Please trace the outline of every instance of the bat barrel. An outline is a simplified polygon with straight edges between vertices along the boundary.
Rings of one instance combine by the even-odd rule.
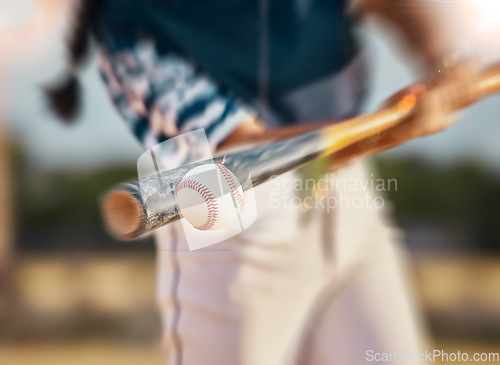
[[[111,234],[120,239],[134,239],[180,218],[175,191],[183,176],[191,169],[202,164],[219,163],[224,159],[220,156],[210,160],[198,162],[189,165],[147,176],[135,181],[119,185],[104,196],[102,203],[102,214],[105,225]],[[315,131],[310,133],[264,145],[255,146],[248,150],[229,153],[224,158],[226,167],[235,174],[244,190],[258,185],[275,176],[298,167],[317,158],[327,146],[319,143],[321,131]]]
[[[147,220],[147,213],[137,186],[132,183],[127,183],[118,186],[106,194],[102,200],[101,211],[104,223],[108,231],[114,236],[120,239],[129,239],[137,237],[144,233]]]

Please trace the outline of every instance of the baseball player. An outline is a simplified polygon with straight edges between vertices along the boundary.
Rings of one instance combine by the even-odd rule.
[[[70,39],[70,77],[48,93],[51,105],[68,120],[77,112],[77,70],[85,56],[90,32],[96,38],[102,76],[115,106],[146,149],[180,134],[203,127],[214,152],[267,138],[297,134],[359,114],[366,88],[367,57],[353,30],[363,16],[378,16],[396,28],[403,42],[430,71],[444,70],[441,59],[452,50],[440,27],[417,8],[422,3],[409,0],[290,0],[228,1],[162,0],[96,0],[81,2]],[[422,351],[426,338],[404,269],[408,264],[398,243],[402,233],[391,224],[385,209],[349,204],[361,197],[373,201],[377,192],[361,188],[341,189],[337,183],[324,192],[329,197],[338,197],[336,206],[293,204],[297,197],[318,193],[302,182],[329,177],[330,181],[365,181],[373,177],[373,170],[365,161],[357,161],[328,176],[325,161],[282,176],[255,189],[259,217],[250,229],[212,248],[190,252],[179,224],[172,224],[157,233],[158,261],[158,302],[162,315],[167,364],[267,365],[290,364],[357,364],[367,362],[372,354]],[[418,116],[380,136],[350,148],[335,161],[336,165],[442,129],[451,124],[445,117],[453,101],[469,99],[473,73],[468,66],[449,67],[437,87],[432,80],[410,91],[424,95]]]

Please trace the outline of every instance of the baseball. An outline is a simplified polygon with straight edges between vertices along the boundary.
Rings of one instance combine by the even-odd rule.
[[[183,217],[195,228],[202,231],[210,231],[219,229],[227,226],[236,220],[244,204],[244,197],[242,188],[236,176],[222,163],[216,164],[209,164],[198,166],[189,171],[183,178],[176,189],[176,196],[179,207]]]

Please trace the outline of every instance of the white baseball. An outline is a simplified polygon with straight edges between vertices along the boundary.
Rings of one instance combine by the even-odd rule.
[[[209,164],[197,166],[191,170],[183,177],[176,190],[176,196],[179,207],[183,217],[195,228],[203,231],[212,230],[216,230],[227,226],[236,220],[244,204],[244,197],[242,188],[236,176],[222,163],[216,164]]]

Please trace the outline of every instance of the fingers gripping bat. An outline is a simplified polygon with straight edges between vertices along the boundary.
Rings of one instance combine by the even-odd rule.
[[[214,158],[213,162],[218,163],[224,159],[224,163],[236,176],[243,185],[243,190],[259,185],[274,176],[287,172],[314,160],[328,156],[344,148],[395,126],[413,115],[418,107],[418,99],[409,93],[398,102],[373,113],[357,117],[307,133],[266,144],[249,147]],[[176,188],[185,174],[195,167],[212,161],[202,161],[163,172],[142,178],[140,182],[134,181],[122,184],[112,189],[103,197],[102,212],[105,225],[114,236],[121,239],[132,239],[143,235],[178,219],[179,211],[175,195]],[[500,90],[500,64],[482,73],[478,79],[476,87],[477,101]],[[158,187],[158,178],[161,182],[161,188]],[[459,110],[463,105],[454,107]]]

